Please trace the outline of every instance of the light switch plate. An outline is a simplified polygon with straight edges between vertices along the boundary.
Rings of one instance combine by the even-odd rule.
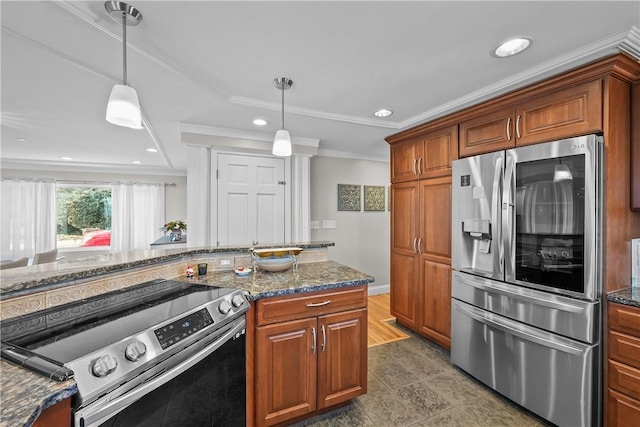
[[[322,223],[323,223],[322,225],[323,229],[335,229],[336,227],[336,221],[334,220],[323,220]]]
[[[320,222],[318,221],[310,221],[310,228],[313,229],[319,229],[320,227]]]

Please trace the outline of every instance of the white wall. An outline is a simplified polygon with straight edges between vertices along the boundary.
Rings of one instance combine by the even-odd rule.
[[[385,186],[387,199],[390,182],[389,173],[389,163],[372,161],[315,156],[311,160],[311,221],[320,221],[320,229],[311,230],[311,241],[324,240],[335,242],[335,247],[329,247],[329,258],[376,277],[370,292],[388,291],[390,255],[390,215],[388,209],[384,211],[364,211],[364,186],[362,190],[361,212],[337,211],[337,184],[374,185]],[[322,220],[335,220],[336,229],[322,229]],[[375,289],[385,285],[386,288]]]

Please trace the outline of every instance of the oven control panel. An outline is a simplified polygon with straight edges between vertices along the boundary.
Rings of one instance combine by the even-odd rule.
[[[206,327],[214,323],[214,321],[206,307],[202,309],[182,318],[155,330],[154,333],[160,345],[163,350],[185,339]]]

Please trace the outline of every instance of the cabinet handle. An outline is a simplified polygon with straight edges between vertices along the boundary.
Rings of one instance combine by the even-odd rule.
[[[315,327],[312,327],[312,353],[315,354],[316,352],[316,339],[317,339],[316,335],[316,331]]]
[[[322,348],[322,352],[324,352],[326,347],[326,336],[325,325],[322,325],[321,328],[323,337]]]
[[[521,115],[519,115],[517,116],[516,125],[516,135],[517,139],[520,139],[521,137],[520,129]]]
[[[414,175],[417,174],[417,170],[416,168],[417,160],[419,159],[415,158],[413,164],[413,171]]]
[[[423,173],[422,170],[422,158],[419,158],[418,161],[418,175],[421,175]]]
[[[417,237],[414,237],[413,245],[414,253],[418,253],[417,246]]]
[[[510,116],[507,121],[506,127],[507,139],[507,140],[511,140],[511,134],[510,130],[511,126],[511,122],[512,120]]]
[[[327,305],[331,303],[331,300],[326,300],[320,303],[307,303],[306,306],[309,307],[318,307]]]
[[[422,255],[421,246],[422,238],[419,238],[418,241],[418,254]]]

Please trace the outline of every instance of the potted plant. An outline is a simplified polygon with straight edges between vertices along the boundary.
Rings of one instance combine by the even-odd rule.
[[[187,224],[180,220],[176,220],[166,223],[161,229],[162,231],[170,233],[170,241],[178,241],[182,239],[182,232],[187,230]]]

